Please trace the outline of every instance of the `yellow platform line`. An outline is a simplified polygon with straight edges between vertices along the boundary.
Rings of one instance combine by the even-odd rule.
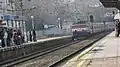
[[[85,50],[84,55],[83,53],[80,57],[82,58],[79,58],[83,60],[79,62],[76,67],[81,67],[82,65],[86,60],[89,56],[86,54],[89,52],[93,49],[95,45],[94,45],[89,48]]]
[[[86,54],[89,52],[97,45],[95,44],[98,44],[102,42],[103,42],[103,43],[107,41],[106,37],[102,38],[101,40],[97,42],[93,45],[84,51],[79,55],[80,56],[78,57],[83,60],[79,62],[76,67],[81,67],[86,60],[87,59],[90,57]],[[110,34],[109,33],[109,35],[110,35]],[[80,57],[81,57],[82,58],[80,58]]]
[[[81,62],[79,64],[78,63],[76,67],[81,67],[85,61],[88,57],[86,54],[85,56],[81,57],[83,58]]]

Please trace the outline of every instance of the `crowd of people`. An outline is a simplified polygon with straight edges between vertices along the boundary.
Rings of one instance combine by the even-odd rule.
[[[24,33],[23,35],[20,29],[4,28],[0,28],[0,47],[6,47],[16,45],[22,45],[20,44],[25,43]],[[33,42],[37,41],[36,38],[36,33],[34,29],[33,31],[29,31],[29,41],[35,41]]]
[[[21,31],[20,29],[16,30],[14,30],[11,28],[0,28],[0,38],[1,46],[4,47],[10,46],[13,45],[19,45],[25,42],[24,37],[24,36]]]

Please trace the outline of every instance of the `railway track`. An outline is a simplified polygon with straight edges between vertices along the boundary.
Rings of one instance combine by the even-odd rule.
[[[88,44],[79,50],[67,56],[66,56],[60,60],[50,65],[49,67],[61,67],[65,62],[66,61],[77,55],[87,48],[94,44],[94,43],[98,41],[108,34],[109,32],[106,33],[98,36],[95,36],[95,38],[97,38],[92,41],[88,43],[85,44]]]
[[[75,54],[80,51],[81,51],[87,47],[89,46],[87,45],[89,44],[91,44],[98,40],[110,32],[106,32],[108,33],[103,33],[105,34],[101,33],[101,34],[98,38],[97,36],[99,34],[96,34],[96,36],[93,37],[94,36],[89,37],[85,37],[80,39],[80,40],[75,41],[65,45],[60,45],[50,48],[46,49],[41,52],[39,52],[33,55],[24,57],[20,59],[15,60],[11,62],[7,62],[7,63],[2,65],[1,67],[31,67],[29,66],[34,67],[34,64],[37,65],[39,66],[37,67],[53,67],[57,65],[61,62],[63,61],[70,56]],[[93,41],[90,42],[92,43],[88,42],[88,43],[86,46],[85,44],[83,47],[83,45],[78,47],[79,49],[80,47],[80,49],[72,51],[70,51],[72,52],[68,54],[63,56],[64,57],[59,57],[59,59],[56,59],[56,60],[52,62],[53,61],[48,61],[47,63],[45,62],[44,64],[44,61],[43,62],[43,64],[38,65],[40,63],[36,64],[38,63],[34,61],[42,60],[40,61],[44,60],[44,58],[47,58],[47,55],[49,58],[50,55],[48,54],[51,54],[52,57],[54,55],[51,53],[57,53],[60,51],[58,50],[66,49],[68,48],[66,47],[72,48],[69,46],[73,46],[75,48],[74,44],[78,44],[76,43],[80,42],[81,39],[81,42],[84,42],[80,44],[84,44],[87,43],[86,40],[87,41],[94,39]],[[65,50],[61,51],[63,52]]]

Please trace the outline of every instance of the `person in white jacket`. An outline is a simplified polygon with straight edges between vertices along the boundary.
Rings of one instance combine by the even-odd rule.
[[[119,37],[120,31],[120,11],[118,9],[118,12],[115,16],[114,18],[116,26],[115,30],[116,32],[115,36]]]
[[[4,38],[5,45],[7,48],[7,37],[8,35],[7,30],[4,30],[4,35],[3,39]]]

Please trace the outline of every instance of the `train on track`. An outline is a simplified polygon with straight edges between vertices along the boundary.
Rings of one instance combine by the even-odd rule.
[[[114,30],[115,28],[115,23],[113,22],[107,22],[97,23],[93,23],[87,22],[89,23],[84,22],[80,22],[78,23],[74,23],[71,25],[72,35],[72,39],[77,39],[78,37],[87,36],[91,35],[92,34],[101,32],[110,30]]]

